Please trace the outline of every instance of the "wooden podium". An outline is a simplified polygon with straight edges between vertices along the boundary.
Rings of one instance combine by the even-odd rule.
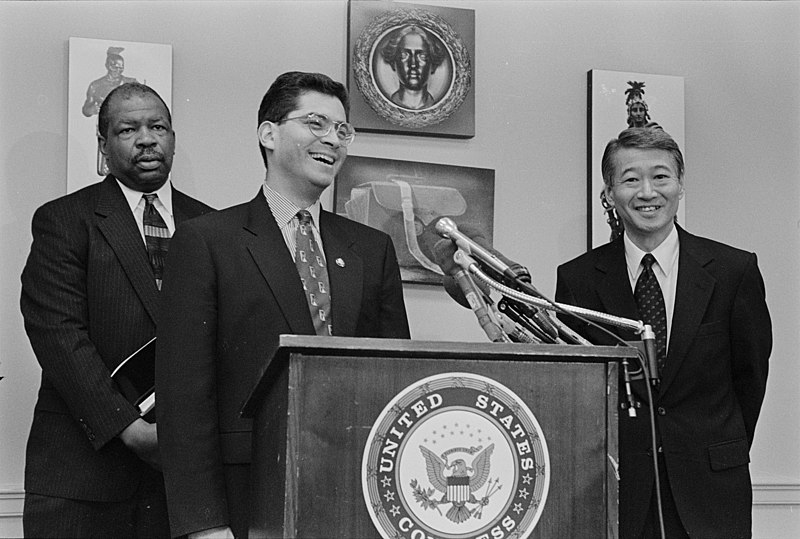
[[[633,364],[637,353],[626,348],[482,343],[458,343],[331,337],[281,336],[277,349],[242,411],[245,417],[254,417],[250,537],[291,538],[376,538],[381,536],[372,519],[377,510],[368,509],[362,485],[362,459],[376,421],[394,397],[419,380],[445,373],[470,373],[496,381],[521,399],[539,423],[549,454],[549,487],[533,531],[513,530],[533,538],[574,537],[618,537],[617,486],[618,363],[623,357]],[[510,537],[508,521],[506,526],[473,534],[450,533],[451,537]],[[404,521],[410,537],[440,537],[414,526]],[[443,513],[445,506],[429,508],[428,514]],[[501,453],[495,449],[495,465],[500,466]],[[422,509],[409,501],[405,505],[421,513]]]

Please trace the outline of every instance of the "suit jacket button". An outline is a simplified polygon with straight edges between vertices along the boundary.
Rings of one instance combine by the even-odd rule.
[[[662,416],[666,415],[666,411],[664,407],[660,407],[660,405],[657,409],[657,413]]]

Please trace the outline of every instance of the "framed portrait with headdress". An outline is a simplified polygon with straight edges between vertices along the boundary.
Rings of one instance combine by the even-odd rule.
[[[349,45],[348,79],[351,102],[351,122],[358,129],[364,131],[464,138],[474,137],[474,10],[394,2],[351,0],[349,7],[348,41]]]
[[[588,196],[588,250],[596,247],[616,238],[622,231],[622,224],[604,197],[604,184],[601,167],[602,157],[606,146],[610,140],[617,138],[620,132],[630,127],[651,127],[665,129],[679,145],[686,157],[684,117],[684,78],[677,76],[598,70],[590,70],[588,74],[588,129],[587,174]],[[679,206],[677,221],[685,223],[685,202]]]

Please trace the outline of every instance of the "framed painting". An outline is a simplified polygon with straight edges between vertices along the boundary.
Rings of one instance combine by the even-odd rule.
[[[436,222],[443,217],[449,217],[458,225],[468,226],[464,231],[471,236],[481,236],[491,245],[493,236],[494,186],[494,170],[448,165],[354,156],[349,156],[337,175],[334,192],[335,211],[339,214],[386,232],[393,240],[404,282],[441,284],[443,275],[435,260],[433,245],[442,238],[435,231]]]
[[[349,6],[348,45],[348,81],[351,100],[351,123],[361,131],[463,138],[473,137],[475,133],[474,108],[474,10],[394,2],[351,0]]]
[[[68,134],[67,192],[71,192],[96,182],[103,178],[108,171],[97,143],[97,114],[104,99],[114,88],[127,82],[142,82],[157,91],[171,111],[172,83],[172,45],[163,44],[117,41],[70,37],[69,44]]]
[[[602,195],[604,185],[601,169],[602,156],[609,141],[617,137],[620,132],[629,127],[659,126],[669,133],[682,149],[685,158],[684,131],[684,77],[663,75],[597,70],[591,70],[588,74],[588,161],[587,165],[588,187],[588,250],[608,242],[619,233],[618,227],[614,226],[612,215]],[[682,203],[677,214],[678,221],[684,223],[685,216],[684,203]]]

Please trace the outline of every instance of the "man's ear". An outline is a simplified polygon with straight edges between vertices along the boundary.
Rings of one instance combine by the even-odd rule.
[[[275,124],[270,121],[263,121],[259,126],[257,131],[260,144],[266,148],[274,151]]]
[[[605,183],[603,190],[606,200],[611,208],[615,206],[615,202],[613,196],[613,192],[611,188],[606,184]]]
[[[106,138],[104,137],[98,132],[97,135],[98,148],[101,153],[105,156],[107,156],[106,147]]]

